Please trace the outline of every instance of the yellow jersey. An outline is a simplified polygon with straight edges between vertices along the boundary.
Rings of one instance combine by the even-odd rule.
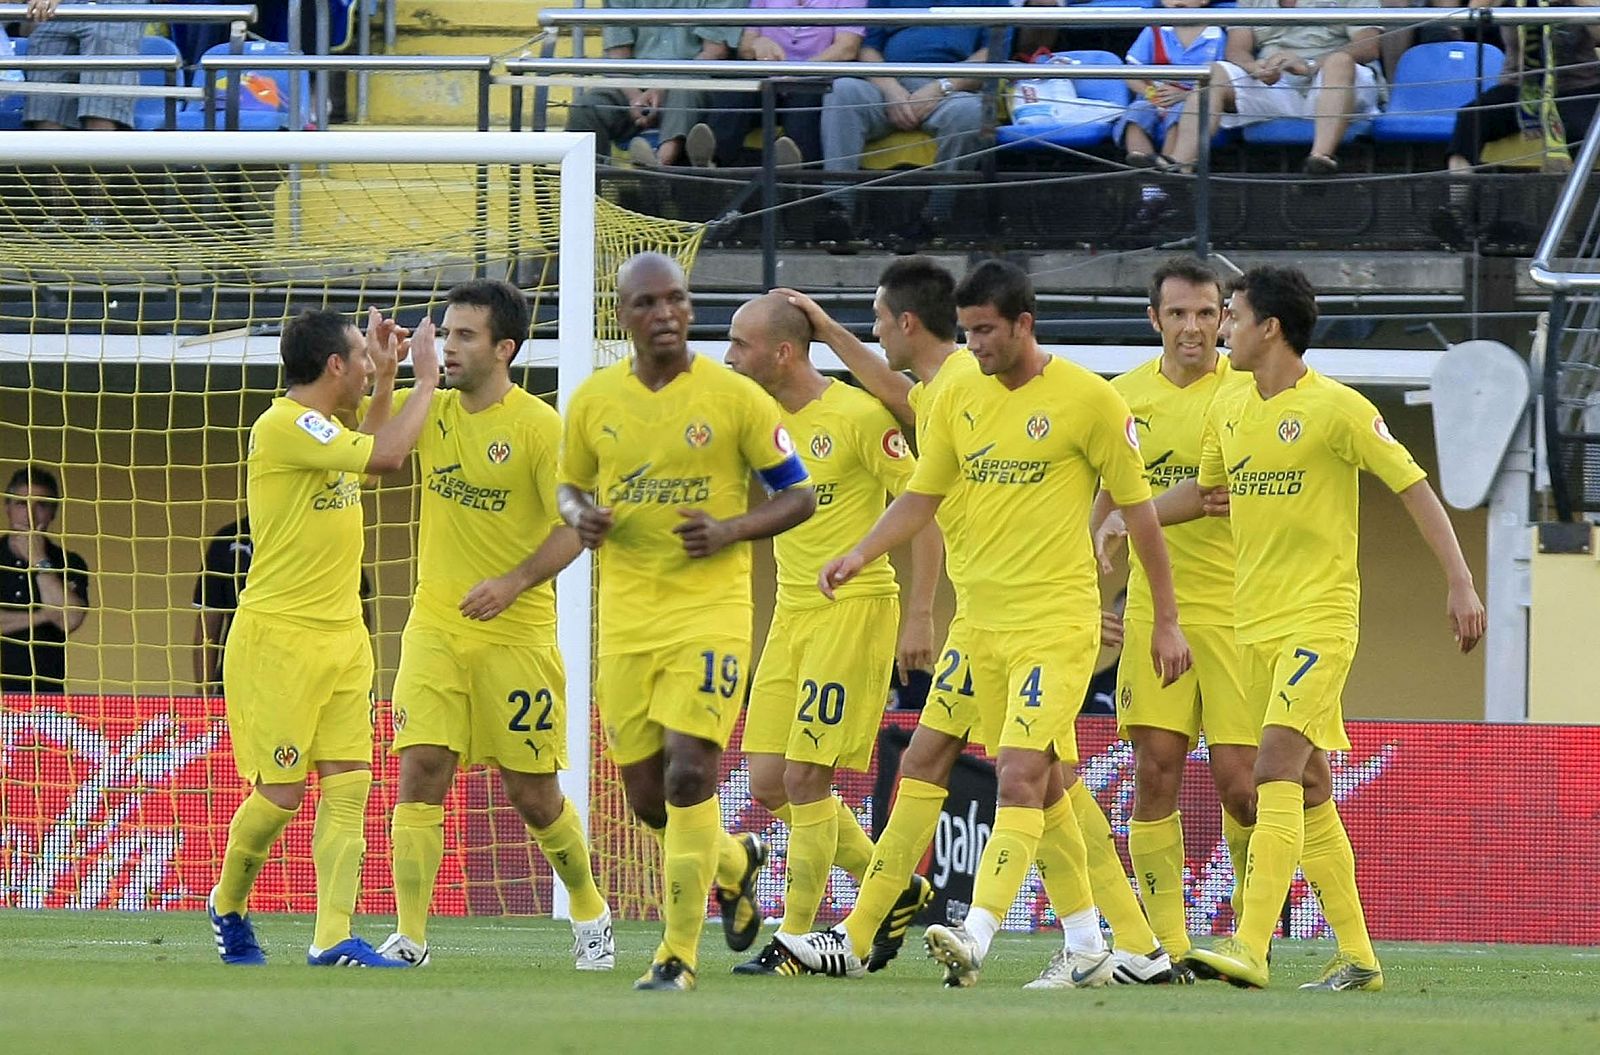
[[[1127,402],[1138,430],[1146,477],[1154,493],[1160,493],[1198,474],[1206,415],[1217,393],[1229,386],[1252,383],[1250,376],[1233,370],[1226,355],[1219,355],[1214,371],[1181,388],[1162,374],[1160,356],[1118,377],[1111,382]],[[1234,557],[1231,529],[1226,519],[1208,517],[1164,529],[1164,539],[1170,558],[1180,621],[1186,625],[1233,625]],[[1131,553],[1126,616],[1148,623],[1154,620],[1154,607],[1146,574],[1136,554]]]
[[[421,499],[417,584],[411,618],[480,639],[531,644],[555,643],[554,584],[548,581],[523,592],[511,605],[490,621],[477,621],[461,615],[458,606],[469,590],[482,580],[503,575],[526,559],[561,522],[556,505],[556,474],[562,422],[554,408],[515,384],[501,401],[473,414],[464,410],[458,390],[441,390],[435,395],[417,445]],[[395,393],[394,411],[398,412],[412,390]]]
[[[851,540],[865,537],[885,508],[885,493],[897,495],[904,491],[916,462],[893,416],[870,395],[836,380],[817,398],[798,411],[781,415],[816,491],[816,512],[808,521],[774,538],[774,552],[777,568],[777,606],[794,610],[822,607],[829,603],[817,587],[820,570]],[[894,570],[885,554],[836,591],[836,597],[899,596]]]
[[[604,654],[639,652],[681,643],[708,631],[749,635],[752,620],[750,543],[735,543],[706,558],[690,558],[673,529],[683,521],[682,511],[697,509],[721,520],[741,515],[748,510],[750,475],[758,472],[774,490],[807,482],[776,403],[757,383],[697,354],[689,369],[655,392],[636,379],[630,359],[599,370],[581,384],[566,411],[559,479],[595,496],[596,505],[613,511],[613,526],[597,555],[599,570],[599,653]]]
[[[943,539],[945,570],[957,592],[957,608],[962,608],[959,581],[966,556],[962,533],[962,521],[965,509],[965,490],[958,485],[943,497],[936,519]],[[920,425],[925,409],[944,388],[963,378],[981,374],[978,364],[968,349],[961,347],[948,356],[930,382],[915,382],[908,394],[908,402]]]
[[[963,541],[967,553],[956,584],[968,605],[962,611],[975,628],[999,630],[1099,625],[1098,569],[1089,532],[1090,511],[1101,482],[1121,506],[1150,499],[1134,423],[1125,401],[1106,380],[1076,364],[1050,356],[1041,374],[1014,390],[978,371],[955,380],[936,395],[919,425],[922,452],[908,490],[943,496],[958,487],[966,489]]]
[[[361,624],[361,561],[364,547],[361,485],[374,443],[373,436],[354,431],[285,396],[280,396],[255,420],[248,438],[246,495],[254,548],[250,574],[239,602],[239,611],[295,622],[317,629],[342,629]]]
[[[1393,439],[1377,409],[1360,393],[1309,369],[1293,387],[1264,400],[1254,383],[1227,389],[1214,400],[1207,420],[1199,478],[1201,487],[1229,485],[1230,517],[1236,553],[1236,639],[1240,644],[1272,641],[1292,633],[1316,631],[1356,640],[1360,593],[1357,565],[1360,469],[1372,472],[1397,494],[1427,476],[1403,445]]]

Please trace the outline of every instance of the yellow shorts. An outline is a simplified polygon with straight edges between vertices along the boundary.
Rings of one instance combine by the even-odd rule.
[[[372,688],[374,663],[367,629],[359,623],[341,630],[309,632],[300,624],[282,622],[240,611],[229,630],[224,678],[226,710],[237,770],[251,784],[302,784],[311,765],[323,761],[371,761],[373,752]]]
[[[596,703],[608,740],[608,756],[619,766],[640,762],[662,751],[667,730],[727,746],[743,705],[750,655],[749,636],[709,635],[647,651],[598,656],[596,676]]]
[[[746,753],[781,754],[793,761],[865,771],[870,764],[891,678],[899,619],[897,597],[853,597],[824,607],[775,613],[750,694],[741,745]]]
[[[981,630],[958,620],[947,639],[922,721],[937,731],[983,745],[992,756],[1004,748],[1051,750],[1066,763],[1078,762],[1074,725],[1099,655],[1099,626],[1051,627],[999,631]]]
[[[1316,747],[1325,750],[1348,750],[1351,745],[1344,728],[1342,712],[1342,692],[1352,663],[1357,643],[1337,636],[1312,634],[1241,646],[1246,688],[1251,699],[1264,701],[1264,725],[1284,726],[1300,732]]]
[[[1140,621],[1126,621],[1122,656],[1118,668],[1117,715],[1119,736],[1129,740],[1131,727],[1142,726],[1184,733],[1193,747],[1202,728],[1208,743],[1258,746],[1265,698],[1245,695],[1241,657],[1231,626],[1186,626],[1182,628],[1193,654],[1194,666],[1173,684],[1164,688],[1149,656],[1153,625]]]
[[[484,762],[521,773],[554,773],[566,767],[566,715],[564,666],[555,644],[524,645],[490,641],[432,626],[407,625],[403,635],[401,659],[394,687],[394,751],[417,745],[444,746],[458,755],[465,766]]]

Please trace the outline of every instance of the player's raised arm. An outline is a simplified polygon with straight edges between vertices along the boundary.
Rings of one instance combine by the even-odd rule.
[[[1463,654],[1472,651],[1484,635],[1486,628],[1485,609],[1476,591],[1473,578],[1461,551],[1458,540],[1447,514],[1427,480],[1421,480],[1399,493],[1400,499],[1445,573],[1448,585],[1447,612],[1452,631]]]
[[[439,378],[439,356],[434,342],[435,326],[431,319],[425,318],[419,325],[406,347],[397,351],[397,363],[409,351],[415,375],[415,385],[403,408],[376,431],[366,469],[367,474],[381,474],[393,471],[404,465],[422,430]]]
[[[884,358],[872,352],[845,327],[826,313],[811,297],[794,289],[781,287],[771,291],[784,297],[805,313],[817,337],[829,346],[860,383],[864,389],[886,407],[904,427],[915,427],[915,415],[907,398],[914,384],[909,377],[891,368]]]
[[[403,341],[410,333],[390,318],[386,318],[376,307],[370,307],[366,329],[363,335],[368,356],[373,366],[373,389],[360,422],[359,431],[374,435],[388,421],[393,409],[394,384],[403,354]]]

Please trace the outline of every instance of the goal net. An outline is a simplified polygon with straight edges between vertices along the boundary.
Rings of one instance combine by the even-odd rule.
[[[0,894],[8,907],[200,909],[218,872],[229,817],[245,791],[233,769],[208,641],[225,628],[251,550],[243,519],[244,441],[252,421],[281,389],[276,338],[283,322],[305,307],[361,313],[371,305],[411,326],[427,312],[438,320],[448,288],[475,275],[509,279],[527,292],[535,307],[535,328],[513,367],[515,379],[537,395],[563,397],[597,365],[626,354],[613,309],[615,269],[631,253],[654,248],[692,266],[702,228],[633,214],[596,197],[592,140],[567,133],[131,133],[116,135],[0,133],[0,475],[39,469],[24,488],[45,499],[56,481],[60,501],[7,502],[0,579],[14,588],[0,600],[9,675],[31,655],[36,682],[9,678],[0,712]],[[416,491],[411,472],[393,474],[367,495],[364,579],[378,672],[374,692],[378,747],[361,912],[392,912],[387,826],[395,788],[387,704],[415,577]],[[560,580],[561,627],[573,721],[568,795],[588,811],[599,878],[619,915],[637,917],[652,908],[655,845],[628,822],[617,776],[596,750],[589,698],[592,586],[586,557]],[[460,777],[447,804],[447,854],[434,902],[438,913],[561,913],[562,894],[493,777],[480,770]],[[308,808],[276,848],[252,901],[255,909],[308,911],[314,903]],[[45,590],[13,558],[31,518],[58,551],[67,606],[41,620],[25,593]],[[64,691],[48,679],[52,657],[64,658]]]

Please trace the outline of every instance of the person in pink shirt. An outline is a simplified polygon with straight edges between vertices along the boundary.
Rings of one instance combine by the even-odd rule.
[[[863,26],[745,27],[737,51],[738,59],[771,63],[774,73],[802,74],[793,63],[855,61],[865,34]],[[692,128],[684,144],[691,164],[701,167],[734,167],[747,160],[743,142],[750,129],[760,127],[760,93],[723,91],[710,94],[703,122]],[[776,160],[781,167],[821,160],[820,121],[822,92],[816,89],[780,88],[777,93],[778,120],[785,134],[775,142]],[[866,0],[750,0],[750,9],[791,9],[825,10],[866,7]]]

